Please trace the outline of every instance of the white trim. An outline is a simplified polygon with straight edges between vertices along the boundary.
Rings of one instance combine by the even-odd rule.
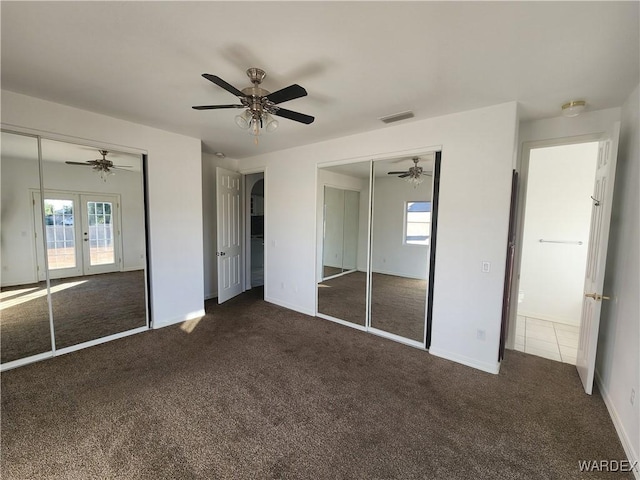
[[[266,166],[261,166],[263,167],[258,167],[247,169],[242,169],[237,172],[241,174],[244,175],[248,175],[258,173],[264,173],[266,170]]]
[[[296,305],[280,300],[269,297],[265,294],[264,301],[276,305],[307,315],[312,317],[315,316],[315,312],[311,309],[301,308],[300,306]]]
[[[638,466],[640,462],[640,457],[638,453],[634,451],[633,446],[612,400],[607,389],[605,388],[601,377],[597,369],[595,372],[595,382],[600,392],[614,426],[628,459],[632,464],[636,461],[636,466],[633,470],[636,479],[640,480],[640,467]]]
[[[508,316],[507,338],[505,340],[505,347],[513,350],[515,343],[517,315],[521,315],[518,311],[518,296],[522,263],[524,227],[530,156],[531,150],[542,148],[594,142],[600,141],[604,132],[595,133],[521,142],[519,166],[516,161],[516,170],[518,174],[518,193],[516,201],[517,209],[516,213],[514,265],[511,287],[510,309]]]
[[[476,359],[453,353],[431,346],[429,351],[432,355],[449,360],[493,374],[499,374],[500,362],[492,363],[478,361]]]
[[[367,155],[356,157],[345,158],[324,162],[317,163],[317,168],[324,168],[346,164],[389,159],[397,157],[419,155],[430,152],[441,151],[442,149],[442,145],[432,145],[418,148],[381,153]]]
[[[333,317],[329,315],[318,313],[316,317],[336,323],[345,326],[361,331],[366,332],[367,330],[366,326],[364,326]]]
[[[5,363],[0,366],[0,372],[1,372],[32,363],[70,353],[121,338],[144,332],[151,329],[148,326],[144,326],[122,332],[86,342],[63,348],[43,353]]]
[[[406,338],[401,336],[377,329],[373,327],[369,327],[368,332],[380,337],[382,337],[399,343],[426,351],[424,343]]]
[[[35,129],[7,123],[0,123],[0,129],[5,130],[10,133],[15,133],[37,137],[44,139],[59,141],[76,145],[94,147],[122,153],[141,154],[148,154],[148,150],[129,146],[106,142],[101,142],[91,139],[60,134],[42,130]]]
[[[0,365],[0,372],[2,372],[15,368],[46,359],[54,357],[55,355],[53,351],[42,353],[27,357],[5,363]]]
[[[121,338],[144,332],[150,329],[146,326],[144,326],[122,332],[97,339],[67,347],[56,350],[55,355],[56,356],[74,352],[85,348],[97,345]]]
[[[152,329],[157,329],[191,320],[205,316],[206,313],[204,309],[202,309],[194,312],[190,313],[185,316],[175,317],[171,319],[166,320],[161,323],[157,321],[154,322]]]

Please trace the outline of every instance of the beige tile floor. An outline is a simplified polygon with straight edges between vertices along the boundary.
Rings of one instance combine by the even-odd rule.
[[[527,353],[558,361],[575,365],[579,338],[579,327],[528,317],[518,315],[516,325],[516,332],[515,349]]]

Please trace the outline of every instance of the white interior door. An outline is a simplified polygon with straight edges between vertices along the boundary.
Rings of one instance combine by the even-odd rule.
[[[594,191],[586,271],[585,275],[584,292],[579,342],[576,366],[586,393],[591,395],[593,385],[601,307],[601,302],[608,299],[603,293],[605,270],[612,205],[620,123],[616,122],[612,129],[600,141]]]
[[[120,247],[119,206],[119,199],[117,195],[104,195],[82,194],[80,198],[82,217],[82,245],[84,273],[86,275],[119,271],[121,263]]]
[[[242,241],[241,178],[240,173],[232,172],[218,167],[216,168],[217,188],[216,198],[217,204],[217,248],[218,292],[218,303],[222,303],[243,292]]]

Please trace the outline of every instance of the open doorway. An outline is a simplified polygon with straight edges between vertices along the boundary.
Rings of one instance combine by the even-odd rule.
[[[529,154],[525,198],[515,340],[515,349],[527,353],[570,364],[576,364],[579,342],[581,315],[593,202],[592,197],[598,159],[599,145],[597,141],[531,148]]]
[[[265,215],[264,172],[245,175],[245,203],[246,207],[245,212],[246,227],[247,237],[245,242],[246,248],[246,267],[245,271],[246,285],[247,290],[253,288],[264,286],[264,224]]]

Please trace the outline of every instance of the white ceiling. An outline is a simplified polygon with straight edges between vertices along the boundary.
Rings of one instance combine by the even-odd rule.
[[[639,2],[626,2],[164,2],[1,2],[1,86],[5,89],[200,138],[205,152],[223,151],[228,157],[240,158],[379,128],[389,128],[377,118],[406,110],[414,110],[416,120],[511,101],[521,102],[523,120],[558,116],[560,104],[572,99],[585,99],[592,110],[620,106],[639,81]],[[233,123],[237,110],[194,111],[191,105],[236,103],[236,97],[202,78],[201,73],[215,74],[240,89],[250,84],[244,70],[258,66],[268,73],[262,86],[271,92],[297,82],[308,90],[309,96],[282,104],[286,108],[315,116],[317,120],[309,126],[282,119],[278,131],[262,137],[258,146]]]

